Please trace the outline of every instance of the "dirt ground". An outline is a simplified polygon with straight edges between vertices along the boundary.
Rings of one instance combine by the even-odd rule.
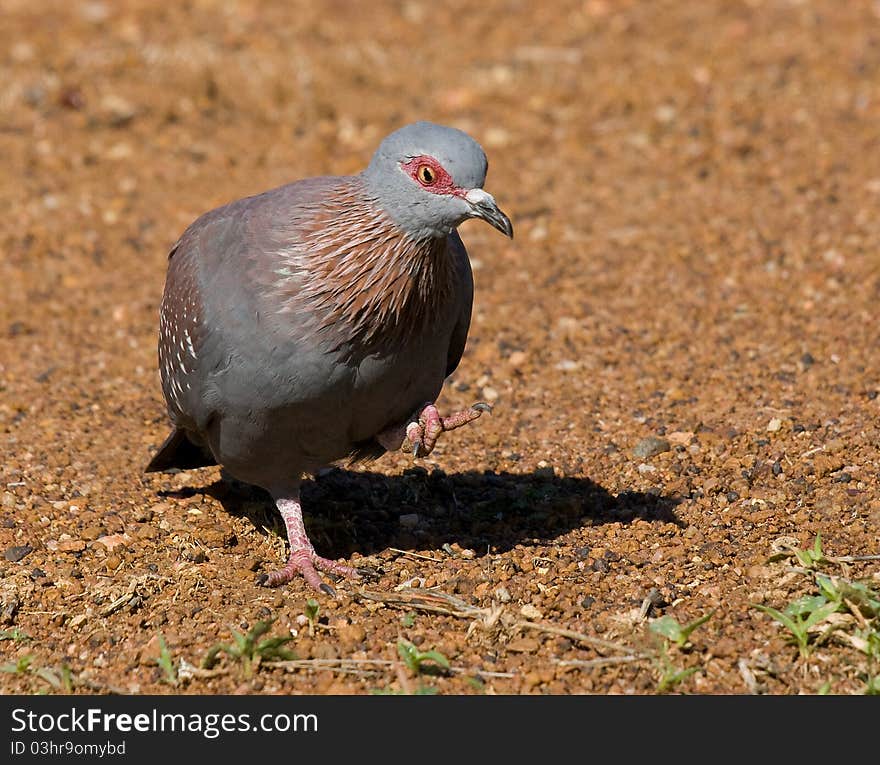
[[[814,568],[840,580],[880,588],[877,301],[880,296],[880,4],[856,0],[487,2],[314,3],[310,2],[45,2],[6,0],[0,34],[0,438],[0,690],[4,693],[629,693],[864,693],[880,672],[866,644],[880,635],[879,609],[842,607],[797,649],[789,631],[755,604],[781,609],[817,591]],[[439,401],[443,411],[490,399],[495,414],[446,437],[424,461],[395,453],[359,469],[329,469],[304,487],[307,527],[319,553],[375,569],[374,580],[338,584],[338,598],[314,597],[301,580],[273,591],[257,581],[287,557],[282,525],[266,494],[221,480],[219,468],[145,476],[141,470],[169,430],[157,373],[158,308],[169,246],[198,214],[221,203],[310,175],[358,172],[386,132],[418,118],[461,127],[482,143],[491,161],[487,186],[514,221],[513,243],[477,221],[461,226],[475,268],[475,312],[467,352]],[[709,616],[681,645],[657,632],[682,623]],[[795,558],[819,536],[826,560]]]

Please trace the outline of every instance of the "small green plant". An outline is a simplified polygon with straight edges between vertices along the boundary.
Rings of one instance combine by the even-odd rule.
[[[880,662],[880,630],[868,628],[856,630],[854,634],[855,640],[852,642],[870,659],[874,661]]]
[[[0,641],[4,641],[9,640],[18,642],[21,641],[28,641],[33,640],[31,636],[25,633],[18,628],[16,627],[9,630],[0,630]]]
[[[791,602],[782,610],[759,604],[752,605],[770,616],[788,630],[790,641],[796,645],[802,658],[809,657],[820,644],[831,641],[851,648],[858,652],[854,662],[859,668],[858,675],[864,682],[863,692],[867,694],[880,693],[880,592],[873,582],[852,580],[847,577],[849,569],[845,564],[859,560],[873,560],[877,556],[828,556],[823,552],[821,535],[817,535],[811,549],[797,550],[797,543],[786,537],[776,540],[771,561],[795,558],[799,566],[793,570],[812,579],[813,591]],[[819,694],[831,692],[830,680],[818,688]],[[836,564],[842,567],[841,574],[833,574],[827,570]]]
[[[440,652],[435,650],[424,652],[420,651],[414,644],[401,638],[397,642],[397,651],[402,661],[413,674],[440,674],[450,669],[450,661]],[[432,664],[425,666],[425,662],[432,662]]]
[[[293,639],[289,636],[279,636],[260,639],[272,626],[274,620],[257,621],[257,624],[245,635],[232,628],[233,645],[216,644],[208,651],[202,662],[202,668],[209,669],[215,666],[221,652],[242,664],[246,676],[250,677],[260,662],[267,660],[287,660],[296,659],[295,654],[283,647]]]
[[[792,602],[782,611],[760,604],[751,604],[756,608],[767,614],[788,629],[803,658],[809,657],[811,651],[811,638],[810,629],[824,621],[833,613],[839,610],[839,604],[829,600],[823,595],[806,595]]]
[[[416,618],[416,613],[412,611],[405,613],[400,619],[401,623],[404,627],[410,628],[414,626]]]
[[[62,664],[60,670],[50,667],[38,667],[33,664],[34,656],[29,654],[19,658],[17,661],[8,663],[0,666],[0,672],[12,674],[28,674],[45,682],[54,689],[68,693],[73,693],[73,680],[70,668],[66,663]],[[37,692],[41,694],[47,693],[45,689]]]
[[[62,691],[69,694],[73,692],[73,683],[72,674],[69,666],[65,662],[61,667],[60,671],[53,668],[45,667],[33,670],[33,674],[47,683],[56,690]]]
[[[13,674],[22,674],[27,672],[34,658],[32,655],[28,654],[19,658],[17,661],[5,664],[0,667],[1,672]]]
[[[875,619],[880,618],[880,595],[866,584],[862,582],[852,581],[839,577],[816,573],[815,578],[817,586],[820,592],[827,600],[837,603],[842,610],[846,609],[865,619]]]
[[[688,643],[690,635],[700,626],[705,623],[711,618],[715,611],[713,610],[707,614],[685,625],[681,625],[675,618],[670,615],[666,615],[653,620],[649,625],[649,630],[661,636],[674,643],[680,648],[684,648]]]
[[[173,686],[178,686],[178,678],[171,653],[167,646],[163,634],[159,631],[158,638],[160,652],[157,663],[164,673],[165,682]]]
[[[308,621],[309,629],[309,635],[314,637],[315,627],[320,609],[320,604],[316,599],[310,598],[306,602],[305,610],[304,612]]]
[[[811,569],[815,568],[819,564],[826,563],[827,559],[822,549],[821,538],[821,534],[817,534],[812,549],[795,549],[794,554],[798,561],[804,568]]]
[[[657,691],[660,693],[665,693],[673,689],[686,679],[700,670],[699,667],[678,668],[673,663],[668,654],[668,643],[664,642],[659,651],[657,661],[657,665],[660,675],[657,685]]]

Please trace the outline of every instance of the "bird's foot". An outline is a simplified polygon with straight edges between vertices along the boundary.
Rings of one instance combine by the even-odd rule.
[[[492,412],[492,407],[486,402],[476,402],[470,407],[446,417],[441,417],[433,404],[426,405],[418,415],[418,420],[409,423],[406,428],[406,440],[402,448],[410,448],[414,457],[424,457],[430,454],[433,449],[440,434],[463,426],[479,418],[483,412]]]
[[[314,590],[323,592],[334,597],[336,591],[322,580],[317,571],[322,571],[337,577],[356,579],[360,578],[358,571],[354,568],[317,555],[305,531],[300,502],[297,491],[294,495],[276,498],[276,505],[285,523],[290,547],[290,554],[287,564],[282,568],[267,575],[263,582],[272,588],[292,581],[297,575],[301,575]]]
[[[356,579],[360,578],[360,574],[355,568],[318,556],[309,544],[308,548],[302,548],[292,551],[286,565],[281,569],[272,572],[265,579],[265,585],[275,587],[291,582],[297,575],[301,575],[312,588],[334,597],[337,593],[330,585],[323,581],[318,573],[320,571],[339,577]]]

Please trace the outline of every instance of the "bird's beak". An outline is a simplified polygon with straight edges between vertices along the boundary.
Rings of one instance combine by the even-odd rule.
[[[472,210],[471,217],[482,219],[507,236],[513,239],[513,230],[511,222],[507,215],[500,209],[491,194],[479,188],[474,188],[467,192],[464,198],[471,206]]]

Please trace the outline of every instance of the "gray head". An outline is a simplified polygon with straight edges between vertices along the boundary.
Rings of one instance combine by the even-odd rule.
[[[499,209],[492,196],[483,190],[487,167],[487,159],[480,145],[463,131],[427,122],[418,122],[406,126],[392,133],[383,140],[362,175],[369,191],[402,229],[415,238],[447,236],[467,218],[481,218],[511,238],[513,233],[509,218]]]

